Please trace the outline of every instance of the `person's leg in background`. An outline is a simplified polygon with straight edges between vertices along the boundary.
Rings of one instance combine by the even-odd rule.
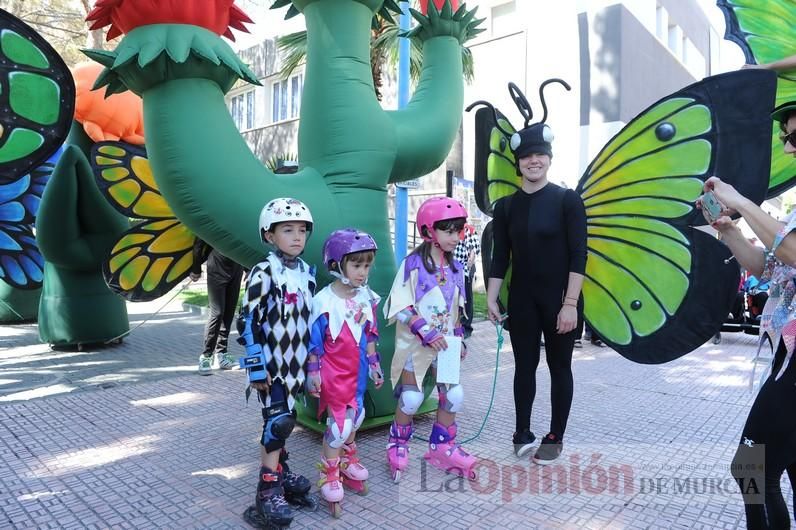
[[[208,307],[209,316],[204,331],[204,345],[203,350],[199,358],[199,363],[198,370],[201,375],[208,375],[212,374],[213,357],[223,320],[224,307],[226,295],[225,285],[218,282],[216,277],[208,271],[207,277]]]
[[[227,370],[233,369],[238,366],[235,357],[227,352],[229,337],[231,326],[238,308],[238,300],[240,292],[240,286],[242,278],[242,270],[240,270],[224,283],[224,297],[221,324],[218,331],[218,336],[215,348],[215,365],[222,369]]]
[[[473,328],[472,329],[473,313],[473,284],[475,269],[475,267],[471,267],[469,273],[465,273],[465,315],[462,316],[461,322],[464,329],[464,339],[468,338],[472,334]]]

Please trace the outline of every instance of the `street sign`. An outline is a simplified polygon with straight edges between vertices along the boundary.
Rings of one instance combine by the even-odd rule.
[[[398,187],[400,187],[408,189],[418,189],[420,186],[420,180],[418,179],[412,179],[405,181],[394,184]]]

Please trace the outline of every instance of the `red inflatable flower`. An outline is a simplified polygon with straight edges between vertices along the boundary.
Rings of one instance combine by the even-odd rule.
[[[429,0],[420,0],[420,10],[422,14],[427,15],[428,13],[428,4]],[[440,12],[446,0],[433,0],[434,4]],[[450,1],[453,12],[456,12],[459,7],[459,0],[452,0]]]
[[[111,40],[140,26],[155,24],[189,24],[203,27],[219,35],[223,35],[234,40],[231,29],[247,32],[244,24],[253,22],[241,9],[234,5],[234,0],[98,0],[86,20],[92,22],[91,29],[95,30],[110,25],[106,40]]]

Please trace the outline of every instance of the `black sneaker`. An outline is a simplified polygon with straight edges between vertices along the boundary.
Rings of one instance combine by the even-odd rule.
[[[553,463],[560,455],[563,449],[563,442],[552,433],[548,433],[542,440],[538,449],[533,458],[534,463],[541,465],[545,465]]]
[[[593,346],[600,347],[605,347],[605,345],[600,339],[596,338],[592,338],[590,341],[590,342]]]
[[[513,436],[514,451],[516,456],[523,457],[530,452],[536,439],[535,435],[527,428],[518,433],[515,432]]]

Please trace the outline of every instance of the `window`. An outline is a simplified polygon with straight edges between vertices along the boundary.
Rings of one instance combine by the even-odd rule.
[[[668,37],[668,14],[665,8],[661,5],[657,5],[656,12],[656,36],[662,41]]]
[[[678,59],[682,60],[682,49],[683,33],[681,28],[676,24],[670,22],[668,29],[668,47]]]
[[[704,57],[691,40],[684,36],[682,48],[683,52],[682,62],[694,78],[700,79],[707,75],[706,68],[706,61]]]
[[[230,102],[230,112],[236,125],[239,130],[245,130],[254,128],[255,116],[255,93],[253,89],[249,91],[233,96]]]
[[[276,122],[289,119],[298,118],[300,113],[301,96],[303,87],[303,74],[298,74],[287,79],[275,81],[272,85],[272,122]]]

